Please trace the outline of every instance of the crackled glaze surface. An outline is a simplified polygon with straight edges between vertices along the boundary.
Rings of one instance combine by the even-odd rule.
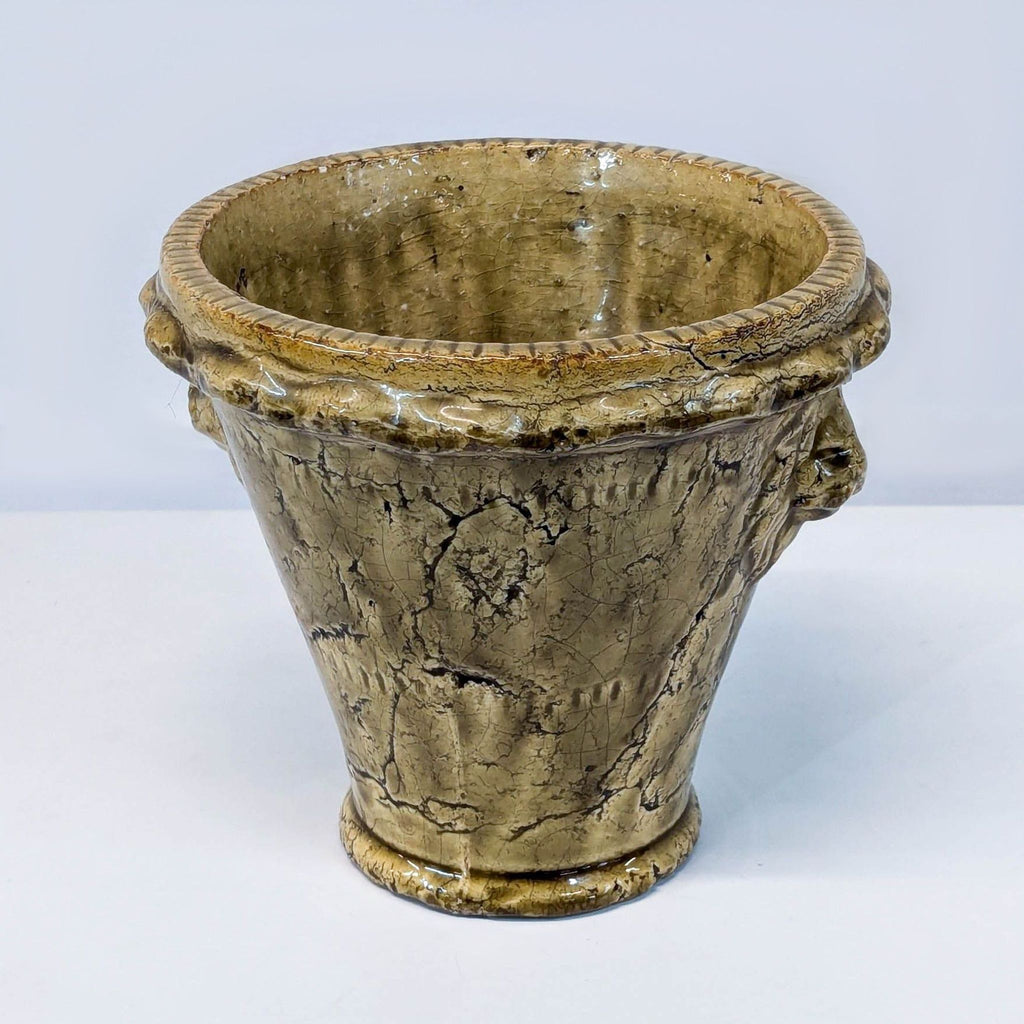
[[[372,880],[398,894],[415,898],[431,907],[465,915],[536,917],[591,912],[640,895],[683,865],[696,842],[700,825],[700,812],[696,797],[692,792],[683,816],[664,834],[649,845],[620,858],[581,868],[551,872],[507,873],[473,869],[468,871],[437,865],[390,847],[367,828],[356,810],[351,792],[346,798],[342,810],[342,839],[351,857]]]
[[[888,285],[844,217],[814,194],[762,172],[684,154],[591,143],[492,139],[346,154],[274,172],[220,193],[185,214],[167,236],[159,277],[143,291],[149,346],[192,382],[190,404],[196,426],[226,447],[251,499],[336,713],[353,782],[342,820],[346,849],[373,880],[430,904],[463,913],[554,915],[588,910],[637,895],[686,859],[700,823],[690,777],[707,711],[755,584],[805,520],[829,514],[861,485],[865,461],[837,385],[880,351],[887,338]]]

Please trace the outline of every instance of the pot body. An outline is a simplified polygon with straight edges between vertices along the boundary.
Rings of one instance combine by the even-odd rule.
[[[550,873],[623,858],[671,831],[688,809],[694,758],[709,706],[755,583],[804,517],[825,509],[836,480],[819,472],[823,437],[842,436],[842,498],[859,484],[863,460],[837,390],[771,416],[661,443],[636,441],[557,455],[418,453],[286,428],[220,402],[215,412],[320,671],[342,734],[352,781],[352,809],[371,834],[400,854],[457,873]]]
[[[458,913],[554,915],[590,910],[637,895],[683,863],[697,836],[700,816],[690,779],[708,709],[756,582],[804,522],[834,512],[863,482],[864,458],[842,399],[840,386],[881,352],[889,338],[889,286],[851,223],[822,197],[767,172],[697,154],[577,140],[490,139],[416,144],[307,160],[223,189],[182,213],[164,239],[158,274],[142,289],[147,344],[163,363],[188,379],[194,425],[227,449],[246,488],[326,687],[343,738],[352,784],[341,815],[345,847],[366,875],[398,892]]]

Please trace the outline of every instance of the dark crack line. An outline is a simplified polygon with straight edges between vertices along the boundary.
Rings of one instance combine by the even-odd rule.
[[[394,796],[383,782],[367,771],[353,764],[350,759],[348,766],[350,773],[361,780],[371,783],[381,791],[380,801],[398,808],[412,811],[429,822],[441,833],[460,834],[471,834],[479,830],[483,824],[471,825],[443,820],[430,810],[431,805],[454,811],[468,811],[479,815],[479,809],[473,805],[466,802],[448,801],[435,797],[427,797],[418,804]]]
[[[512,690],[495,677],[481,672],[469,672],[446,663],[442,663],[434,667],[429,667],[425,669],[428,674],[435,677],[452,676],[456,687],[460,689],[470,685],[476,685],[483,686],[505,696],[515,696]]]
[[[351,639],[359,641],[367,638],[368,634],[356,632],[350,624],[341,623],[333,626],[316,627],[308,633],[310,641],[317,642],[328,639]]]

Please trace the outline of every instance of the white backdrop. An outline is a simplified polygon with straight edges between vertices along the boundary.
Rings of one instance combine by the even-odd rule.
[[[862,503],[1024,502],[1024,451],[1018,440],[1024,355],[1019,312],[1024,204],[1020,196],[1022,80],[1018,48],[1024,20],[1012,2],[941,3],[637,2],[398,3],[207,3],[26,4],[6,13],[3,73],[3,337],[4,371],[0,385],[0,508],[236,507],[245,500],[222,454],[189,427],[184,387],[144,350],[136,292],[155,267],[160,237],[178,211],[214,189],[265,169],[322,153],[410,140],[495,135],[569,136],[664,145],[744,161],[802,181],[848,212],[894,285],[894,339],[888,353],[847,388],[848,400],[872,465]]]

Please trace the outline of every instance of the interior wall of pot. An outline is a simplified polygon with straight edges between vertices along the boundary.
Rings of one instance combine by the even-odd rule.
[[[695,322],[751,306],[782,293],[806,278],[825,256],[826,238],[809,213],[777,192],[738,175],[654,156],[581,146],[453,147],[299,172],[272,182],[232,200],[214,219],[201,243],[203,260],[219,280],[254,302],[305,319],[376,334],[488,343],[590,339]]]

